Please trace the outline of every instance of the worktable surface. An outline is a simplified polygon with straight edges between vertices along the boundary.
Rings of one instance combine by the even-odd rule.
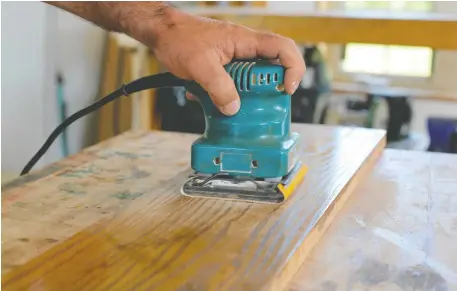
[[[322,291],[358,290],[363,291],[397,291],[402,290],[413,291],[432,291],[457,290],[457,155],[412,151],[386,149],[369,177],[361,184],[338,214],[331,225],[291,283],[291,290]]]
[[[373,170],[346,203],[290,284],[289,290],[317,291],[362,290],[457,290],[457,155],[393,150],[385,150]],[[137,168],[119,169],[119,161],[123,159],[141,159],[141,149],[163,143],[174,153],[173,163],[178,169],[189,163],[190,145],[195,136],[175,133],[148,133],[128,132],[27,176],[16,180],[2,188],[2,276],[58,245],[62,242],[92,226],[110,219],[135,201],[142,193],[133,192],[120,184],[126,181],[133,181],[152,174]],[[111,167],[102,170],[114,172],[112,181],[100,181],[96,194],[86,195],[83,176],[99,171],[97,163],[87,163],[92,160],[96,152],[99,159],[112,159]],[[146,188],[166,187],[170,174],[159,170],[163,166],[170,167],[169,156],[154,153],[145,157],[148,163],[152,157],[157,169]],[[146,135],[158,135],[147,139],[150,144],[144,143],[133,147],[140,151],[136,154],[113,150],[111,145],[122,143],[132,145]],[[59,182],[56,194],[56,178]],[[44,194],[47,186],[50,194]],[[168,141],[177,138],[173,144]],[[75,180],[83,181],[75,184]]]

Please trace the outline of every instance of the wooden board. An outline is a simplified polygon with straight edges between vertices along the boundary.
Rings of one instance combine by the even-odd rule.
[[[120,133],[126,132],[132,128],[132,98],[124,96],[117,100],[119,107],[118,114],[114,114],[114,119],[117,119],[118,128],[118,132],[115,132],[116,135]],[[130,83],[133,79],[132,68],[133,56],[135,52],[133,49],[126,48],[122,48],[123,54],[124,54],[123,61],[122,72],[121,70],[122,77],[121,81],[118,86],[119,88],[123,84]]]
[[[70,158],[28,178],[27,184],[19,182],[4,189],[2,196],[2,287],[6,290],[22,290],[32,288],[51,290],[197,290],[280,290],[288,283],[344,202],[370,169],[384,148],[385,136],[383,131],[307,125],[293,125],[302,135],[302,160],[311,167],[305,181],[287,203],[281,206],[212,200],[192,199],[179,195],[179,189],[189,171],[190,145],[196,136],[168,132],[140,133],[130,132]]]
[[[375,169],[365,181],[360,185],[334,220],[324,236],[295,276],[287,289],[297,291],[344,291],[349,290],[378,291],[399,291],[403,290],[430,291],[444,291],[457,290],[457,155],[409,151],[385,150]]]
[[[143,98],[144,102],[141,107],[143,109],[140,113],[140,118],[144,119],[143,124],[150,124],[149,129],[153,130],[157,130],[161,129],[161,116],[159,111],[157,107],[157,92],[156,88],[151,90],[148,90],[146,94],[146,98]],[[149,69],[148,74],[156,74],[160,73],[160,64],[156,57],[150,51],[148,54],[148,64],[147,69]]]
[[[107,45],[103,73],[100,94],[99,98],[103,98],[118,88],[117,76],[119,69],[119,64],[118,60],[120,53],[120,48],[115,37],[108,33],[106,47]],[[115,119],[114,118],[114,102],[110,102],[98,110],[98,142],[102,141],[112,137],[115,135],[114,130]]]

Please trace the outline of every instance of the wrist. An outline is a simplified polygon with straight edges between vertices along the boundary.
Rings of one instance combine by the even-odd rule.
[[[119,19],[119,31],[128,35],[141,42],[152,46],[164,32],[175,27],[183,13],[177,9],[171,6],[161,2],[140,2],[139,4],[131,5],[131,4],[121,9]]]

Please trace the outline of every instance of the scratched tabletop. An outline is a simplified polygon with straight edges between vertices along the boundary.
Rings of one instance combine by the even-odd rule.
[[[431,290],[436,291],[457,290],[457,155],[393,150],[385,150],[369,176],[357,189],[337,215],[332,224],[290,283],[288,289],[308,291],[371,290]],[[13,181],[2,188],[2,272],[6,273],[40,255],[90,226],[110,219],[151,189],[166,187],[169,174],[160,171],[160,167],[182,169],[189,161],[191,147],[185,146],[194,139],[193,135],[170,133],[155,134],[140,132],[128,132],[43,169]],[[147,150],[160,144],[174,155]],[[153,162],[157,172],[145,171],[144,163]],[[136,182],[149,176],[152,183],[139,187]],[[34,197],[34,189],[40,189],[40,193],[47,193],[43,187],[49,187],[49,195]],[[136,150],[124,151],[111,145],[120,143]],[[113,175],[97,175],[103,171]],[[92,193],[87,195],[88,184]]]
[[[332,224],[295,276],[290,285],[290,290],[317,291],[396,291],[400,290],[415,291],[449,291],[457,290],[457,155],[412,151],[390,150],[386,149],[369,177],[360,185],[334,219]]]

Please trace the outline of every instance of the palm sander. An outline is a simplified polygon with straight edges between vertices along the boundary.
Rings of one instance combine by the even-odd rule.
[[[205,117],[206,128],[202,136],[193,143],[191,149],[191,166],[194,172],[182,186],[181,194],[192,197],[203,197],[271,203],[282,203],[289,197],[304,178],[308,168],[299,160],[299,134],[291,131],[291,96],[285,92],[283,84],[285,72],[284,67],[263,60],[257,61],[234,61],[224,67],[234,81],[241,100],[241,107],[238,113],[233,116],[227,116],[221,113],[204,90],[196,83],[190,82],[185,85],[186,89],[197,97],[202,106]]]
[[[299,133],[291,132],[291,96],[286,93],[283,86],[285,71],[283,67],[264,60],[253,60],[251,61],[234,61],[224,67],[232,78],[241,99],[241,107],[238,113],[233,116],[223,115],[214,105],[208,94],[197,83],[179,78],[168,72],[143,77],[123,85],[115,91],[73,114],[63,121],[50,135],[43,145],[22,170],[21,175],[27,174],[50,147],[57,137],[72,123],[82,117],[121,97],[148,89],[168,87],[184,87],[198,98],[204,111],[206,128],[202,136],[191,145],[191,165],[194,172],[182,186],[181,191],[183,195],[194,197],[204,197],[272,203],[282,203],[289,197],[304,178],[307,168],[299,159],[298,152]]]

